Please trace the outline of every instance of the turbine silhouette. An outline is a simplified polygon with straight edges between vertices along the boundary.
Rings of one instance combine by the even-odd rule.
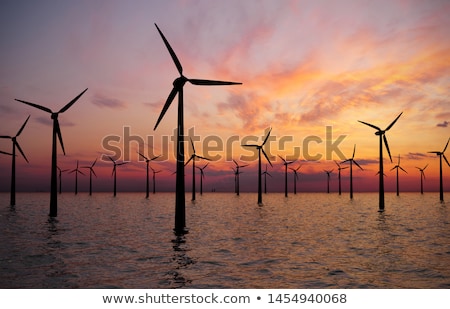
[[[162,172],[162,170],[159,170],[157,171],[151,167],[150,167],[153,173],[153,194],[157,193],[156,192],[156,174]]]
[[[200,170],[200,195],[202,195],[203,191],[203,178],[205,178],[204,171],[204,169],[210,164],[208,163],[202,167],[198,167],[196,168]]]
[[[196,197],[195,178],[195,161],[197,158],[206,160],[211,161],[211,160],[202,156],[197,155],[196,152],[192,139],[190,139],[192,148],[193,148],[193,152],[190,158],[186,163],[185,165],[187,165],[192,159],[193,164],[192,173],[192,201],[195,201]]]
[[[69,169],[61,170],[57,165],[57,168],[59,172],[59,194],[63,193],[62,192],[62,173],[68,171],[69,171]]]
[[[267,141],[270,135],[271,129],[270,129],[262,144],[261,145],[251,144],[245,144],[240,146],[247,147],[252,147],[257,149],[258,151],[258,204],[262,206],[262,191],[261,180],[262,176],[261,165],[261,152],[262,152],[269,164],[272,166],[272,163],[271,163],[269,158],[263,148],[263,147]]]
[[[391,171],[395,169],[396,169],[396,186],[397,190],[396,193],[398,197],[399,195],[399,169],[400,169],[406,173],[407,173],[407,171],[403,169],[400,165],[400,154],[398,157],[398,164],[391,169]]]
[[[89,186],[89,195],[92,195],[92,176],[93,174],[96,178],[97,176],[93,168],[97,161],[97,157],[94,162],[89,166],[84,166],[80,168],[88,168],[89,170],[89,181],[90,179]]]
[[[29,115],[15,136],[0,136],[0,138],[2,138],[11,139],[12,143],[12,159],[11,176],[11,180],[10,201],[10,205],[13,206],[16,204],[16,171],[15,173],[16,165],[16,148],[17,148],[27,163],[29,163],[27,158],[26,157],[17,140],[17,138],[22,132],[30,117]],[[2,153],[7,154],[9,153],[2,152]]]
[[[353,168],[352,170],[353,162],[359,169],[363,170],[363,169],[354,159],[356,149],[356,145],[355,143],[353,153],[351,158],[344,160],[341,164],[346,162],[350,162],[350,199],[353,199],[353,172],[352,174]]]
[[[21,100],[15,99],[15,100],[20,102],[31,106],[51,114],[51,118],[53,121],[52,144],[51,176],[50,208],[49,217],[57,217],[57,148],[57,136],[60,144],[64,154],[65,155],[63,140],[58,119],[59,114],[63,113],[69,109],[88,89],[87,88],[57,112],[54,112],[50,109],[46,107],[33,103]]]
[[[338,168],[338,185],[339,183],[338,188],[339,186],[338,191],[340,196],[341,194],[341,170],[344,169],[349,168],[347,167],[341,167],[339,163],[335,161],[334,161]]]
[[[297,181],[299,178],[298,173],[299,173],[298,171],[301,167],[302,165],[300,164],[296,169],[292,168],[289,168],[293,171],[294,175],[294,194],[298,193],[297,192]]]
[[[333,171],[333,169],[328,171],[326,170],[323,171],[327,174],[327,193],[330,193],[330,176]]]
[[[120,166],[128,163],[129,162],[124,162],[118,163],[110,157],[108,155],[108,157],[113,163],[114,164],[112,172],[112,176],[114,177],[114,181],[113,196],[115,197],[117,192],[116,187],[117,189],[117,166]]]
[[[419,169],[421,176],[421,180],[420,182],[421,186],[420,185],[421,189],[421,194],[423,194],[423,179],[425,179],[425,175],[424,171],[428,165],[428,164],[423,168],[415,167],[418,169]]]
[[[278,155],[282,160],[283,162],[283,164],[285,168],[285,197],[288,197],[288,191],[287,186],[288,188],[287,179],[287,175],[288,165],[293,163],[296,161],[286,161],[285,159]]]
[[[240,170],[238,169],[243,168],[249,165],[247,164],[243,165],[239,165],[233,158],[233,162],[235,163],[236,168],[235,177],[236,175],[235,183],[236,181],[235,188],[235,192],[238,196],[240,193],[240,189],[239,174],[243,172],[238,171]]]
[[[183,234],[188,232],[185,221],[185,190],[184,167],[184,129],[183,100],[183,88],[186,82],[188,82],[194,85],[208,86],[217,85],[236,85],[241,83],[222,81],[195,79],[189,79],[183,75],[183,69],[181,64],[174,51],[157,25],[155,25],[181,77],[176,78],[173,83],[173,87],[160,114],[154,129],[155,130],[165,114],[177,94],[178,96],[178,109],[177,132],[177,143],[176,188],[175,211],[175,234]]]
[[[148,158],[142,154],[138,152],[139,156],[140,156],[145,160],[146,164],[146,198],[149,198],[149,165],[151,161],[155,160],[161,156],[161,155],[153,157],[154,158]]]
[[[444,154],[448,146],[450,139],[450,138],[449,138],[446,145],[443,150],[444,151],[432,151],[428,153],[435,153],[438,157],[439,155],[440,163],[440,201],[444,201],[443,182],[442,160],[442,158],[444,158],[448,166],[450,166],[450,164],[445,155],[446,154]]]
[[[264,175],[264,192],[266,195],[267,191],[267,176],[272,177],[270,173],[268,173],[267,168],[267,163],[266,166],[265,170],[262,174]]]
[[[75,195],[77,195],[78,191],[78,173],[83,174],[81,175],[86,175],[80,171],[79,168],[79,163],[77,159],[77,163],[76,168],[69,172],[70,173],[75,173]]]
[[[393,126],[402,114],[404,112],[401,112],[389,126],[384,130],[382,130],[378,127],[367,122],[359,121],[360,122],[377,130],[378,131],[374,134],[379,136],[379,212],[383,212],[385,207],[384,194],[384,179],[383,174],[384,176],[383,163],[383,140],[389,155],[391,161],[392,163],[392,158],[390,152],[387,140],[385,133]]]

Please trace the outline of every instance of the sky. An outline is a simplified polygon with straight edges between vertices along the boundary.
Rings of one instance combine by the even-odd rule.
[[[351,156],[356,144],[355,159],[364,170],[354,169],[355,191],[378,191],[379,142],[374,129],[359,122],[365,121],[384,129],[402,112],[401,117],[386,134],[393,162],[384,148],[385,191],[395,191],[395,166],[399,157],[405,172],[400,171],[401,191],[418,191],[420,187],[420,168],[425,167],[424,191],[439,191],[439,158],[428,151],[442,151],[450,136],[450,2],[400,0],[350,1],[238,1],[126,1],[104,0],[89,1],[45,0],[39,1],[5,0],[0,13],[0,29],[2,44],[0,51],[0,135],[15,135],[30,114],[30,119],[17,140],[28,158],[29,164],[18,154],[16,162],[16,191],[48,191],[50,187],[51,142],[52,126],[50,114],[13,100],[18,99],[40,104],[57,111],[88,87],[87,92],[69,109],[59,116],[66,155],[58,148],[58,165],[63,169],[73,170],[79,160],[80,166],[88,166],[98,159],[95,166],[94,191],[112,191],[112,164],[105,156],[130,163],[118,167],[118,191],[145,191],[145,163],[139,158],[138,151],[149,157],[162,155],[150,165],[161,172],[156,175],[158,191],[171,191],[175,188],[173,133],[176,127],[177,99],[173,102],[157,129],[155,124],[172,87],[172,82],[179,74],[155,26],[157,24],[178,56],[186,77],[241,82],[242,85],[204,87],[186,84],[184,88],[184,111],[185,133],[193,139],[197,154],[213,159],[205,170],[204,191],[234,191],[233,160],[247,165],[240,176],[241,191],[257,191],[257,157],[252,149],[241,147],[241,143],[260,143],[271,127],[270,139],[265,148],[271,159],[268,182],[269,191],[284,191],[284,167],[280,157],[293,161],[288,167],[299,168],[298,192],[325,192],[327,183],[325,170],[332,170],[330,189],[336,193],[338,184],[336,164]],[[11,156],[0,154],[0,191],[10,191]],[[74,191],[75,174],[64,172],[63,191]],[[89,190],[88,170],[84,169],[86,176],[79,175],[79,191]],[[444,189],[450,192],[450,168],[444,163]],[[12,152],[11,139],[0,139],[0,150]],[[186,166],[186,190],[191,191],[192,165]],[[349,170],[342,169],[342,190],[348,190]],[[289,191],[293,190],[293,172],[289,170]],[[191,146],[186,142],[187,158],[192,152]],[[208,162],[200,160],[195,163],[200,167]],[[267,163],[263,157],[263,170]]]

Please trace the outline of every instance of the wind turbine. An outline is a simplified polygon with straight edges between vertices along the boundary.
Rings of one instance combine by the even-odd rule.
[[[393,126],[402,114],[402,111],[389,126],[384,130],[382,130],[378,127],[367,122],[359,121],[360,122],[377,130],[374,134],[379,136],[379,212],[383,212],[385,207],[384,194],[384,179],[383,174],[384,176],[383,163],[383,139],[391,161],[392,163],[392,158],[390,152],[387,140],[385,133]]]
[[[258,151],[258,204],[261,205],[262,203],[262,193],[261,178],[262,174],[261,169],[261,152],[263,153],[266,159],[272,167],[272,163],[271,163],[269,158],[263,148],[269,137],[271,130],[272,129],[270,129],[262,144],[261,145],[251,144],[245,144],[240,146],[247,147],[253,147],[257,149]]]
[[[198,167],[196,168],[200,170],[200,195],[202,195],[203,190],[202,187],[203,189],[202,181],[203,183],[203,178],[205,178],[204,171],[204,169],[210,164],[208,163],[202,167]]]
[[[81,175],[86,175],[80,171],[79,168],[79,163],[77,159],[77,163],[76,168],[69,172],[70,173],[75,173],[75,195],[77,195],[78,191],[78,173],[83,174]]]
[[[129,162],[124,162],[118,163],[110,157],[108,157],[113,163],[114,164],[113,168],[112,175],[114,178],[114,189],[113,194],[115,198],[116,194],[116,186],[117,182],[116,178],[117,174],[117,168],[115,167],[126,164]]]
[[[344,169],[349,168],[347,167],[341,167],[339,163],[335,161],[334,161],[338,167],[338,176],[339,190],[338,188],[339,192],[339,195],[341,195],[341,170]]]
[[[64,144],[63,143],[58,117],[60,113],[63,113],[69,109],[88,89],[87,88],[57,112],[53,112],[51,109],[37,104],[24,101],[16,99],[15,100],[28,105],[32,106],[36,108],[44,111],[51,114],[51,118],[53,121],[52,144],[52,150],[51,173],[51,182],[50,205],[50,210],[49,217],[57,217],[57,148],[57,136],[60,144],[65,156]]]
[[[359,169],[363,170],[363,169],[354,159],[356,149],[356,145],[355,143],[353,153],[351,158],[344,160],[341,164],[346,162],[350,162],[350,199],[353,199],[353,175],[352,170],[353,162]]]
[[[236,181],[235,190],[237,195],[241,194],[240,193],[240,189],[239,174],[243,172],[238,171],[240,170],[238,169],[248,166],[248,164],[243,165],[239,165],[233,158],[233,162],[235,163],[236,168],[235,177],[236,175],[235,183]]]
[[[300,164],[296,169],[292,168],[289,168],[293,171],[294,175],[294,194],[298,193],[297,192],[297,187],[296,182],[299,178],[298,173],[299,173],[298,171],[301,167],[302,165]]]
[[[142,154],[138,152],[139,156],[141,156],[146,162],[146,198],[150,197],[149,196],[149,163],[154,160],[155,160],[161,156],[161,155],[153,157],[154,158],[148,158]]]
[[[233,192],[237,193],[237,181],[239,174],[243,173],[242,172],[238,172],[235,168],[230,168],[233,170],[234,176],[234,189],[235,191]]]
[[[267,168],[267,163],[266,166],[265,170],[262,174],[264,175],[264,192],[266,195],[267,191],[267,178],[266,180],[267,176],[268,176],[272,177],[270,173],[268,173]]]
[[[184,130],[183,101],[183,88],[186,82],[188,82],[194,85],[208,86],[217,85],[236,85],[241,83],[222,81],[195,79],[189,79],[183,75],[183,71],[182,66],[174,51],[157,25],[155,25],[165,45],[168,50],[175,65],[181,77],[176,78],[173,83],[173,87],[160,114],[154,129],[155,130],[177,94],[178,94],[178,109],[177,132],[177,163],[176,168],[177,172],[176,177],[176,188],[175,211],[175,233],[180,234],[187,233],[185,221],[185,190],[184,167]]]
[[[425,176],[424,171],[428,165],[428,164],[423,168],[415,167],[418,169],[419,169],[421,176],[421,194],[423,194],[423,179],[425,179]]]
[[[11,139],[12,143],[12,157],[11,178],[10,203],[11,206],[14,206],[16,203],[16,184],[15,186],[16,178],[15,168],[16,166],[15,162],[16,158],[16,148],[17,148],[27,163],[29,163],[28,160],[25,155],[18,142],[17,143],[17,138],[22,132],[30,117],[29,115],[15,136],[0,136],[0,138],[4,138]],[[2,152],[2,153],[7,154],[9,153]]]
[[[59,172],[59,194],[63,193],[62,192],[62,173],[68,171],[69,171],[69,169],[61,170],[62,169],[57,166],[57,168]]]
[[[327,193],[330,193],[330,176],[333,171],[333,169],[328,171],[326,170],[323,171],[327,174]]]
[[[94,162],[89,166],[84,166],[80,168],[88,168],[89,170],[90,181],[89,188],[89,195],[92,195],[92,176],[93,174],[96,178],[97,176],[93,168],[97,161],[97,157]]]
[[[282,159],[283,163],[284,167],[285,165],[285,197],[288,197],[288,193],[287,186],[288,188],[287,179],[287,175],[288,165],[293,163],[296,161],[287,161],[279,155],[278,156]]]
[[[440,200],[443,201],[444,201],[443,182],[442,162],[442,157],[443,157],[448,165],[449,167],[450,165],[450,164],[446,157],[444,153],[445,153],[446,150],[450,140],[450,138],[449,138],[446,145],[443,150],[442,152],[436,151],[432,151],[428,153],[435,153],[440,159]]]
[[[192,159],[193,164],[192,173],[192,201],[195,201],[196,197],[195,178],[195,162],[197,158],[206,160],[211,161],[211,160],[202,156],[197,155],[196,152],[192,139],[190,139],[192,148],[193,148],[193,152],[190,158],[186,163],[185,165],[189,165],[188,164]]]
[[[400,169],[406,173],[407,173],[407,171],[403,169],[400,165],[400,154],[398,157],[398,164],[391,169],[391,171],[395,169],[397,170],[396,173],[396,177],[397,190],[396,192],[398,197],[399,195],[399,169]]]
[[[156,171],[156,170],[151,167],[150,167],[153,173],[153,194],[157,193],[156,192],[156,179],[155,175],[158,173],[163,172],[160,170]]]

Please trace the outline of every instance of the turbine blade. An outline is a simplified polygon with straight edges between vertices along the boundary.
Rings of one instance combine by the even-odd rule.
[[[120,165],[124,165],[130,162],[122,162],[117,164],[115,164],[119,166]]]
[[[273,167],[272,163],[271,163],[269,158],[264,150],[264,149],[261,148],[261,150],[269,164]]]
[[[436,151],[432,151],[427,153],[434,153],[438,155],[442,152]]]
[[[55,119],[54,120],[54,124],[56,127],[56,132],[58,136],[59,141],[64,154],[65,156],[65,151],[63,141],[61,132],[59,122],[57,118]]]
[[[211,159],[201,156],[197,156],[199,155],[195,156],[201,159],[208,160],[206,161],[211,161]]]
[[[356,145],[355,143],[354,148],[352,156],[352,160],[354,158],[356,149]]]
[[[28,121],[30,117],[30,114],[25,121],[16,135],[16,137],[20,135]]]
[[[0,152],[1,153],[7,155],[11,155],[12,157],[12,154],[7,152],[1,151]]]
[[[399,166],[400,169],[406,173],[407,173],[407,171],[403,169],[403,168]]]
[[[147,157],[142,154],[138,152],[137,152],[140,156],[146,160],[149,160]]]
[[[167,48],[175,64],[180,75],[182,75],[182,73],[183,69],[181,64],[174,51],[165,37],[162,32],[159,28],[155,22],[155,25]]]
[[[205,169],[209,164],[209,161],[208,163],[201,169]]]
[[[69,109],[84,93],[89,89],[87,88],[83,91],[71,101],[62,108],[58,113],[62,113]]]
[[[364,169],[357,163],[357,162],[353,160],[353,163],[356,163],[354,164],[362,170]]]
[[[91,166],[91,168],[96,164],[97,160],[97,157]]]
[[[193,154],[185,164],[185,166],[189,164],[189,163],[194,157],[194,156]]]
[[[15,100],[28,105],[32,106],[36,108],[44,111],[50,113],[54,113],[49,108],[33,103],[21,100],[15,99]]]
[[[85,176],[85,174],[79,170],[77,170],[77,172]]]
[[[402,114],[404,112],[401,112],[396,118],[385,130],[386,131],[388,131],[396,122]]]
[[[450,138],[449,138],[445,147],[444,146],[444,150],[442,152],[444,153],[446,150],[450,141]]]
[[[244,144],[240,146],[247,147],[254,147],[258,148],[259,146],[260,145],[250,144]]]
[[[286,160],[279,155],[277,156],[281,159],[282,159],[283,162],[286,163]]]
[[[233,159],[232,159],[236,166],[239,167],[238,163]]]
[[[114,164],[115,161],[109,156],[108,157]]]
[[[7,135],[4,136],[0,136],[0,138],[6,138],[10,139],[13,137],[9,136],[5,136]]]
[[[427,168],[428,164],[422,169],[425,170]]]
[[[266,174],[271,177],[273,176],[269,173]]]
[[[192,138],[190,138],[190,140],[193,151],[194,155],[196,153],[194,144]]]
[[[176,95],[178,91],[178,89],[174,87],[170,93],[163,108],[155,125],[154,129],[155,131],[157,127],[167,111],[169,107]]]
[[[267,141],[271,132],[272,128],[271,127],[268,133],[261,146],[263,146]]]
[[[18,142],[16,141],[13,143],[15,144],[25,160],[26,160],[27,163],[29,163],[29,162],[20,146]]]
[[[159,156],[156,156],[150,159],[150,161],[156,160],[157,159],[160,157],[161,157],[161,155],[157,155]]]
[[[380,131],[382,130],[378,127],[369,123],[357,120],[359,121],[359,122],[369,126],[376,129],[376,130]]]
[[[238,82],[221,81],[215,80],[194,79],[188,79],[188,81],[192,84],[196,85],[209,86],[228,85],[239,85],[243,83]]]
[[[392,162],[392,159],[390,151],[387,140],[386,136],[383,134],[383,137],[384,143],[388,152],[391,162]]]
[[[445,155],[443,153],[443,156],[448,165],[449,167],[450,165],[450,164]]]
[[[334,160],[335,164],[339,167],[337,168],[340,168],[340,165]]]
[[[116,165],[115,164],[112,171],[112,175],[113,177],[116,171]]]
[[[96,178],[97,176],[95,172],[91,167],[90,169],[94,175]]]

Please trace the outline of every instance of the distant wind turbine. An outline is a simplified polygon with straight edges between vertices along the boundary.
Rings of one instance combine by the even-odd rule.
[[[202,167],[198,167],[196,168],[200,170],[200,195],[202,195],[203,189],[203,178],[205,178],[204,169],[210,164],[208,163]]]
[[[398,157],[398,164],[391,169],[391,171],[395,169],[396,169],[396,186],[397,190],[396,193],[398,197],[399,195],[399,169],[400,169],[406,173],[407,173],[407,171],[403,169],[400,165],[400,154]]]
[[[193,148],[193,152],[190,158],[186,163],[185,165],[187,165],[192,159],[193,164],[192,173],[192,201],[195,201],[196,197],[195,177],[195,162],[197,158],[209,161],[211,161],[211,160],[202,156],[196,154],[196,151],[192,139],[190,139],[192,148]]]
[[[267,168],[267,163],[265,169],[266,170],[262,173],[264,176],[264,192],[266,195],[267,191],[267,176],[272,177],[270,173],[268,173]]]
[[[37,104],[24,101],[16,99],[15,100],[28,105],[32,106],[36,108],[44,111],[51,114],[51,118],[53,121],[52,144],[52,150],[51,173],[51,182],[50,205],[50,210],[49,217],[57,217],[57,148],[57,136],[64,154],[65,154],[64,146],[59,123],[58,118],[59,114],[63,113],[69,109],[87,90],[87,88],[76,97],[57,112],[53,112],[51,109]]]
[[[391,161],[392,163],[392,158],[390,152],[387,140],[385,133],[393,126],[402,114],[402,111],[395,119],[385,130],[382,130],[378,127],[367,122],[359,121],[360,122],[377,130],[374,134],[379,136],[379,212],[383,212],[385,207],[384,194],[384,179],[383,174],[384,176],[383,161],[383,140],[389,155]]]
[[[449,138],[446,145],[443,150],[442,152],[438,151],[432,151],[428,153],[435,153],[440,159],[440,201],[444,201],[443,182],[443,178],[442,161],[442,157],[444,158],[448,166],[450,166],[450,164],[445,155],[446,154],[444,154],[448,146],[450,139],[450,138]]]
[[[424,171],[428,165],[428,164],[423,168],[415,167],[418,169],[419,169],[421,176],[421,182],[420,180],[421,188],[421,194],[423,194],[423,179],[425,179],[425,176]]]
[[[283,158],[279,155],[278,155],[283,162],[283,164],[285,168],[285,197],[288,197],[288,190],[287,175],[288,165],[293,163],[296,161],[285,161],[287,160]]]
[[[341,166],[338,162],[334,161],[338,168],[338,179],[339,187],[338,191],[340,196],[341,194],[341,170],[344,169],[349,168],[347,167],[341,167]]]
[[[153,194],[157,193],[156,192],[156,174],[162,172],[162,170],[156,170],[151,167],[150,167],[153,173],[152,180],[153,178]]]
[[[116,189],[117,187],[117,166],[123,165],[128,163],[129,162],[124,162],[118,163],[110,157],[108,157],[113,163],[114,164],[112,172],[112,176],[114,177],[114,183],[113,194],[115,198],[117,191]]]
[[[138,152],[139,156],[140,156],[145,160],[146,164],[146,198],[150,197],[149,196],[149,165],[151,161],[155,160],[161,156],[161,155],[153,157],[154,158],[148,158],[142,154]]]
[[[257,149],[258,151],[258,204],[262,205],[262,189],[261,180],[262,176],[261,165],[261,152],[263,153],[266,159],[272,167],[272,163],[271,163],[269,158],[263,148],[263,147],[267,141],[270,135],[271,129],[270,129],[262,144],[261,145],[251,144],[245,144],[240,146],[247,147],[253,147]]]
[[[15,136],[0,136],[0,138],[2,138],[11,139],[12,143],[12,152],[11,156],[12,156],[11,178],[10,202],[10,205],[13,206],[16,204],[16,174],[15,170],[16,166],[15,159],[16,161],[16,148],[17,148],[27,163],[29,163],[27,158],[26,157],[17,140],[17,138],[22,132],[30,117],[29,115]],[[9,153],[2,152],[2,153],[7,154]]]
[[[233,161],[235,164],[236,170],[235,175],[236,177],[235,181],[236,183],[235,188],[235,192],[238,196],[240,193],[240,189],[239,174],[242,173],[239,169],[248,166],[248,164],[240,165],[233,159]]]
[[[78,173],[84,175],[86,175],[80,171],[79,168],[79,163],[77,159],[77,163],[76,168],[69,172],[70,173],[75,173],[75,195],[77,195],[78,191]]]
[[[328,171],[326,170],[323,171],[327,174],[327,193],[330,193],[330,176],[333,171],[333,169]]]
[[[363,170],[363,169],[354,159],[356,149],[356,145],[355,143],[353,153],[351,158],[344,160],[341,164],[346,162],[350,162],[350,199],[353,199],[353,175],[352,170],[353,162],[359,169]]]
[[[178,109],[177,132],[177,147],[176,151],[177,155],[177,161],[176,170],[177,170],[176,179],[175,217],[175,232],[178,234],[182,234],[187,232],[185,220],[185,190],[184,167],[184,130],[183,101],[183,88],[186,82],[188,82],[194,85],[208,86],[217,85],[236,85],[241,83],[222,81],[195,79],[189,79],[183,75],[183,69],[181,64],[174,51],[157,25],[155,25],[165,45],[168,50],[175,65],[181,77],[176,78],[173,83],[173,88],[168,97],[155,126],[154,131],[162,119],[177,94],[178,94]]]
[[[62,192],[62,173],[70,170],[68,169],[61,170],[57,165],[57,168],[59,172],[59,194],[63,193]]]
[[[96,178],[97,176],[93,168],[97,161],[97,157],[90,166],[84,166],[80,168],[88,168],[89,170],[89,176],[90,180],[89,187],[89,195],[92,195],[92,176],[93,174]]]
[[[297,192],[297,181],[299,178],[298,173],[299,173],[298,171],[301,167],[302,165],[300,164],[296,169],[292,168],[289,168],[293,171],[294,175],[294,194],[298,193]]]

